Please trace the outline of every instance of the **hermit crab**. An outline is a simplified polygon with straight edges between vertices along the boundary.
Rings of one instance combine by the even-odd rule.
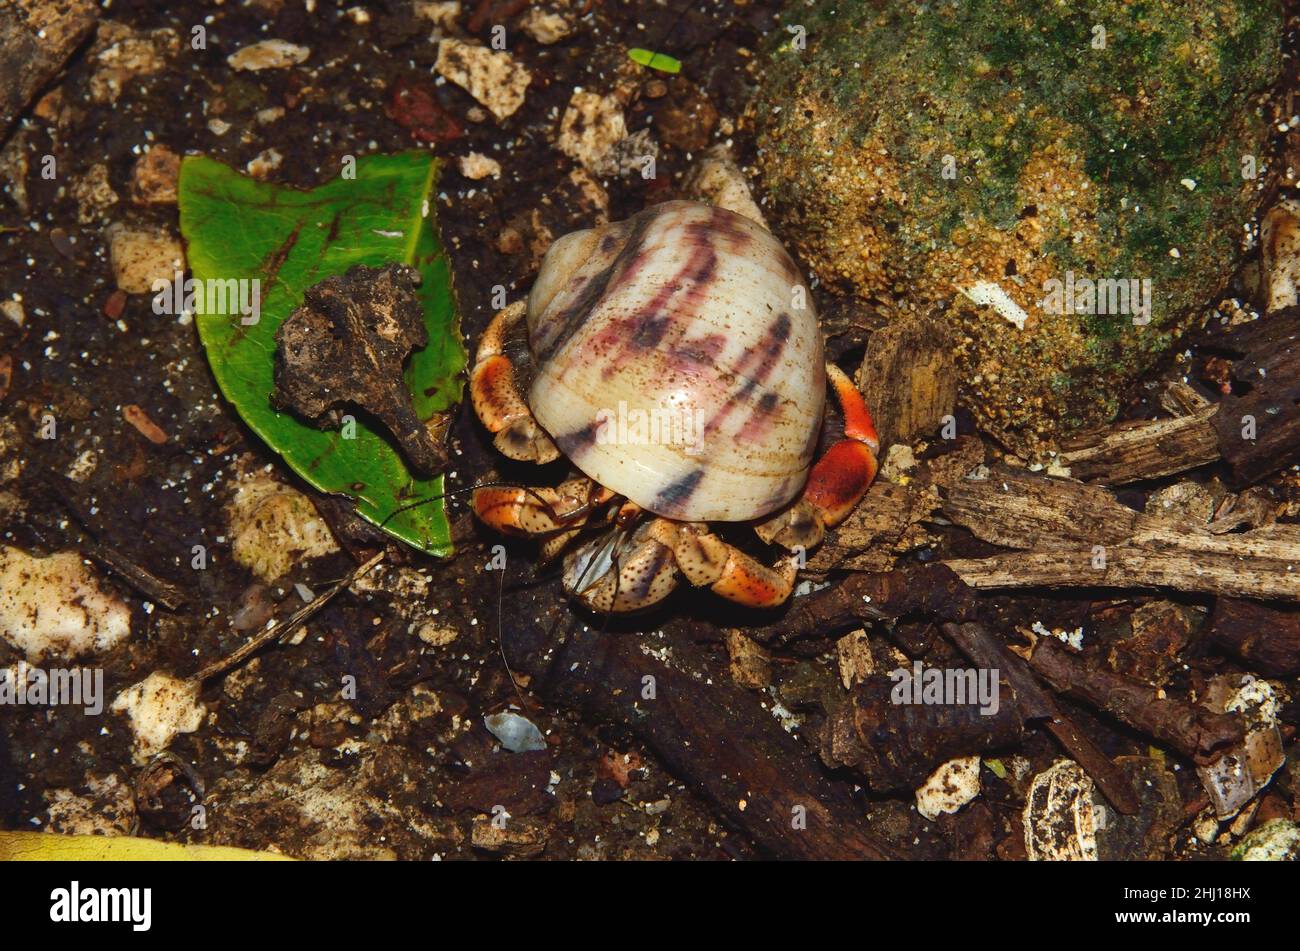
[[[471,403],[507,458],[545,464],[563,456],[582,473],[554,487],[486,486],[474,491],[471,508],[483,523],[505,534],[539,537],[544,561],[564,554],[563,586],[579,602],[604,613],[647,608],[664,598],[683,577],[737,603],[757,607],[781,605],[792,593],[801,554],[821,541],[824,530],[843,521],[865,493],[876,472],[877,437],[866,403],[844,372],[824,359],[824,346],[811,297],[798,269],[778,240],[758,223],[727,209],[693,201],[670,201],[621,221],[565,235],[549,247],[527,300],[510,304],[495,315],[481,338],[471,376]],[[771,568],[714,533],[711,523],[751,523],[759,538],[793,552]],[[844,435],[813,465],[829,384],[843,413]],[[527,348],[514,356],[521,323],[526,323]]]

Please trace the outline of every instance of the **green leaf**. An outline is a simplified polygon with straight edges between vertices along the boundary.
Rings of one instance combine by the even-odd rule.
[[[666,54],[654,52],[639,48],[629,48],[628,53],[629,58],[640,65],[659,70],[674,75],[681,72],[681,62]]]
[[[430,344],[410,356],[404,373],[418,415],[427,421],[459,401],[466,358],[447,257],[440,241],[433,207],[438,165],[428,153],[413,151],[359,158],[353,179],[341,177],[308,191],[256,181],[206,157],[187,157],[182,163],[179,186],[180,219],[193,279],[206,289],[208,280],[259,280],[260,318],[246,326],[237,301],[195,299],[195,321],[220,389],[250,427],[303,478],[318,490],[353,497],[360,515],[396,537],[432,554],[448,555],[452,550],[441,476],[429,480],[414,476],[388,434],[369,427],[359,413],[354,440],[334,430],[319,430],[292,415],[273,410],[275,331],[302,301],[305,289],[356,264],[379,266],[396,261],[419,268],[423,281],[419,294],[425,310]]]

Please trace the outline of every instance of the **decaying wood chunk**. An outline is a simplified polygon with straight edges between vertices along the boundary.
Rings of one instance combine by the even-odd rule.
[[[333,424],[334,409],[352,404],[373,414],[388,428],[413,466],[428,475],[438,471],[446,461],[446,450],[434,441],[425,423],[417,416],[401,370],[407,354],[428,344],[423,308],[416,294],[420,272],[402,265],[392,264],[379,268],[355,265],[345,275],[330,277],[306,290],[304,301],[277,330],[275,389],[271,399],[276,408],[293,410],[323,429]]]
[[[1262,673],[1274,676],[1289,676],[1300,673],[1300,613],[1233,598],[1219,598],[1210,625],[1212,639],[1218,644],[1233,651]]]
[[[1179,662],[1181,654],[1204,618],[1196,609],[1169,601],[1159,600],[1142,605],[1133,611],[1129,619],[1131,634],[1112,645],[1107,658],[1108,666],[1117,673],[1158,686],[1166,684]]]
[[[942,513],[985,541],[1006,547],[1033,550],[1002,554],[980,559],[956,559],[946,562],[968,585],[979,588],[1070,587],[1167,587],[1175,590],[1257,598],[1300,599],[1300,526],[1274,524],[1235,534],[1216,534],[1210,526],[1136,512],[1122,505],[1104,488],[1024,473],[998,472],[984,480],[967,480],[951,489]]]
[[[872,333],[857,380],[858,385],[872,411],[882,448],[899,441],[907,441],[917,435],[936,432],[943,417],[952,413],[956,402],[957,378],[952,346],[944,325],[930,318],[918,318],[890,324]]]
[[[897,703],[893,697],[898,677],[872,675],[856,687],[847,702],[828,717],[821,738],[822,758],[830,766],[848,766],[861,775],[874,792],[909,790],[920,784],[941,764],[957,756],[971,755],[1017,745],[1024,737],[1023,714],[1015,703],[1004,701],[993,711],[983,710],[974,696],[964,703]]]
[[[1187,388],[1170,394],[1164,405],[1179,405],[1189,411],[1172,419],[1124,422],[1080,435],[1064,444],[1060,460],[1076,478],[1116,485],[1185,471],[1221,458],[1228,464],[1234,488],[1249,485],[1296,462],[1300,452],[1300,308],[1289,307],[1262,319],[1236,326],[1224,332],[1207,332],[1197,341],[1202,351],[1226,366],[1225,378],[1236,384],[1220,403],[1198,406]]]
[[[920,523],[933,512],[939,499],[931,493],[887,482],[876,482],[845,522],[838,527],[809,558],[807,568],[813,572],[841,568],[868,571],[884,571],[892,567],[898,554],[925,542],[926,534]]]
[[[1218,437],[1212,421],[1218,410],[1218,406],[1210,405],[1176,418],[1146,421],[1130,421],[1079,434],[1063,444],[1059,460],[1075,478],[1115,485],[1155,478],[1183,471],[1217,460],[1220,456]]]
[[[1230,469],[1232,484],[1237,487],[1249,485],[1300,460],[1300,330],[1300,308],[1292,307],[1260,320],[1234,327],[1224,335],[1211,338],[1202,345],[1205,350],[1216,350],[1233,359],[1230,376],[1246,392],[1225,398],[1213,420],[1222,456]]]
[[[54,76],[94,27],[98,13],[97,5],[89,0],[12,0],[0,6],[0,142],[5,139],[10,126],[31,100]]]
[[[1021,471],[995,470],[985,479],[966,479],[951,485],[942,507],[944,515],[985,541],[1010,548],[1052,547],[1063,548],[1084,541],[1100,544],[1115,544],[1131,537],[1142,514],[1123,505],[1106,489],[1070,480],[1051,478]]]

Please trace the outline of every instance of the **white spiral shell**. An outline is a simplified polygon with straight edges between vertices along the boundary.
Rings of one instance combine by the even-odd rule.
[[[739,215],[704,203],[676,201],[654,206],[627,220],[563,236],[547,252],[528,302],[528,338],[537,365],[528,398],[535,417],[569,459],[589,477],[656,514],[679,520],[742,521],[763,517],[792,500],[806,481],[822,419],[826,388],[822,338],[810,294],[789,254],[767,230]]]

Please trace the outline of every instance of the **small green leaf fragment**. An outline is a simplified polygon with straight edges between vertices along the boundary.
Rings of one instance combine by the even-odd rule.
[[[674,75],[681,72],[681,62],[666,54],[654,52],[640,48],[630,48],[628,52],[629,58],[640,65]]]
[[[1007,775],[1007,771],[1005,766],[999,759],[986,759],[983,764],[1000,779],[1005,779]]]

